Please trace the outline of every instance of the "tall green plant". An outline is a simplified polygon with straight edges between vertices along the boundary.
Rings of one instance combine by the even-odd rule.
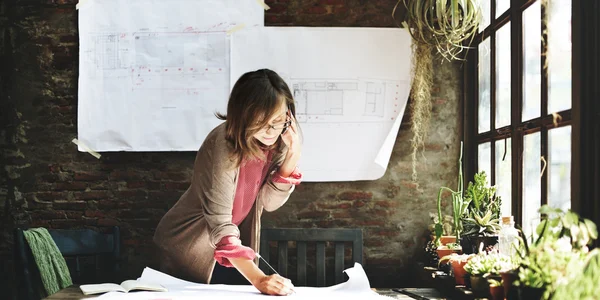
[[[453,218],[455,235],[456,235],[456,241],[458,244],[463,228],[461,218],[466,212],[470,202],[463,199],[463,174],[462,167],[463,145],[461,141],[460,152],[458,162],[458,167],[459,171],[458,176],[458,183],[457,190],[455,191],[447,187],[442,187],[439,189],[437,201],[438,215],[438,220],[442,220],[441,201],[443,192],[446,191],[450,192],[452,199]],[[442,223],[438,222],[435,226],[435,233],[436,237],[435,241],[436,245],[439,245],[439,241],[443,233]]]

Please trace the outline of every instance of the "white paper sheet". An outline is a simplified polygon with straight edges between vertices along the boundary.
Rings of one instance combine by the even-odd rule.
[[[260,294],[258,290],[250,285],[241,286],[237,285],[214,285],[193,283],[185,281],[157,271],[150,268],[145,268],[139,280],[146,282],[158,283],[167,288],[170,292],[138,292],[127,294],[115,292],[104,294],[97,298],[102,299],[211,299],[219,299],[226,298],[245,299],[266,298],[270,296]],[[295,287],[296,293],[289,296],[295,299],[328,299],[336,297],[343,297],[343,299],[388,299],[387,297],[381,296],[370,289],[370,285],[365,272],[360,264],[355,263],[354,267],[345,270],[349,278],[348,281],[329,287],[316,288],[314,287]]]
[[[295,97],[297,114],[304,136],[303,151],[300,166],[305,181],[341,181],[377,179],[384,175],[392,150],[406,105],[410,88],[411,39],[409,33],[403,29],[380,28],[335,28],[265,27],[243,30],[233,35],[231,47],[231,83],[235,82],[243,73],[263,68],[269,68],[279,73],[287,82]]]
[[[80,6],[79,15],[80,59],[78,113],[78,138],[92,149],[98,151],[166,151],[197,150],[210,130],[221,122],[213,116],[216,111],[225,113],[229,90],[229,38],[225,31],[243,23],[246,29],[264,25],[264,8],[253,0],[89,0]]]

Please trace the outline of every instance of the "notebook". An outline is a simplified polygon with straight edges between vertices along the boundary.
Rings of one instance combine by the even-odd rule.
[[[137,281],[139,280],[126,280],[119,284],[110,283],[96,284],[91,284],[81,285],[80,288],[84,295],[89,295],[110,292],[122,292],[127,293],[127,292],[136,290],[143,291],[157,291],[164,292],[168,291],[166,288],[159,284]]]

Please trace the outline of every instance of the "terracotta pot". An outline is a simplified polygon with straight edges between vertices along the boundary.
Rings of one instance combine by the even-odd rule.
[[[487,280],[487,279],[482,276],[476,275],[477,276],[472,275],[470,276],[471,286],[472,291],[475,297],[487,297],[489,292],[489,284]]]
[[[456,236],[442,236],[440,239],[440,241],[442,245],[446,245],[450,243],[456,243]]]
[[[491,286],[489,287],[489,291],[492,300],[503,300],[504,298],[504,287],[502,286]]]
[[[516,271],[512,270],[513,271],[509,271],[500,273],[502,279],[504,291],[504,295],[507,300],[514,300],[518,299],[518,291],[516,286],[513,286],[513,284],[518,278],[518,274]]]
[[[445,236],[445,235],[440,237],[440,241],[441,245],[446,245],[450,243],[456,243],[456,236]],[[430,235],[431,241],[435,241],[436,236],[434,235]]]
[[[458,261],[451,261],[452,270],[455,278],[455,281],[456,285],[465,285],[465,278],[468,277],[468,273],[465,271],[464,266],[466,265],[467,261],[460,261],[456,260]]]
[[[463,251],[459,248],[460,249],[450,249],[445,246],[440,246],[436,249],[438,256],[438,258],[441,259],[445,256],[450,255],[453,253],[461,254],[462,252]]]

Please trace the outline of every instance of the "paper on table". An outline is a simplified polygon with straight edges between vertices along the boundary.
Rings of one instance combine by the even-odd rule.
[[[410,34],[406,30],[387,28],[314,28],[292,27],[266,27],[248,29],[236,33],[231,40],[231,85],[245,72],[263,68],[272,69],[282,76],[292,91],[296,104],[297,119],[300,123],[304,136],[302,157],[299,163],[305,181],[341,181],[378,179],[385,173],[405,109],[410,89],[410,60],[412,55]]]
[[[78,138],[96,151],[197,151],[208,132],[221,123],[213,114],[218,111],[225,114],[229,91],[229,38],[225,32],[243,23],[248,28],[264,25],[264,9],[253,0],[90,0],[78,11],[80,51],[79,56],[78,117]]]
[[[169,292],[158,293],[154,292],[137,292],[133,294],[108,293],[98,298],[105,299],[151,299],[155,298],[168,299],[202,299],[213,298],[250,299],[270,297],[261,294],[251,285],[242,286],[232,285],[214,285],[194,283],[182,280],[149,268],[145,268],[139,280],[158,283],[168,288]],[[332,297],[341,296],[345,299],[388,299],[379,295],[370,289],[370,285],[365,272],[360,264],[355,263],[354,267],[345,270],[350,280],[330,287],[317,288],[313,287],[295,287],[296,293],[289,296],[298,299],[308,299],[313,300],[317,297]]]

